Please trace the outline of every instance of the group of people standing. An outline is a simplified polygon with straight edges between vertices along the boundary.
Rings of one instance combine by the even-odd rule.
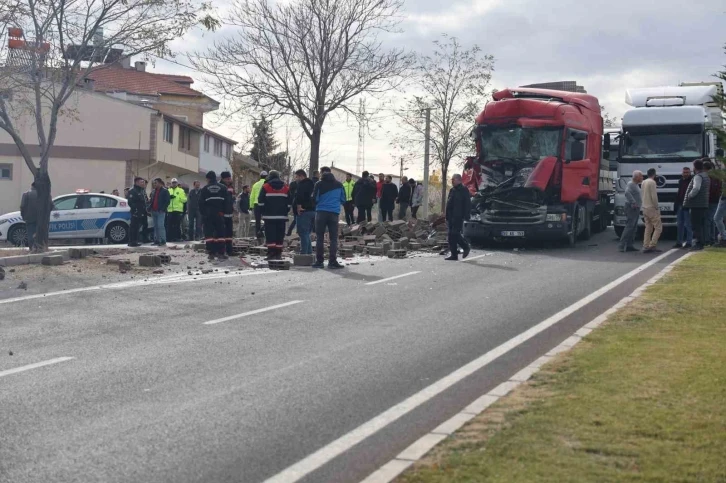
[[[706,246],[716,245],[726,247],[726,231],[723,220],[726,215],[726,180],[718,178],[723,174],[715,170],[710,160],[700,159],[693,162],[693,175],[689,167],[684,167],[674,208],[676,213],[678,234],[675,247],[701,250]],[[619,248],[621,252],[639,251],[634,245],[640,214],[642,210],[645,227],[643,246],[643,253],[660,252],[657,245],[662,229],[661,215],[658,203],[656,177],[657,173],[655,167],[647,170],[647,180],[641,171],[635,171],[625,191],[626,205],[625,204],[626,225],[620,239]],[[720,242],[716,239],[720,234]]]
[[[378,205],[377,220],[381,222],[394,220],[394,212],[398,204],[396,219],[407,220],[409,211],[412,218],[417,218],[417,213],[423,202],[423,185],[403,176],[400,187],[394,183],[391,175],[378,174],[378,181],[368,171],[364,171],[359,179],[354,181],[351,174],[346,174],[346,179],[342,183],[346,201],[344,205],[345,221],[348,226],[365,221],[372,222],[374,205]]]

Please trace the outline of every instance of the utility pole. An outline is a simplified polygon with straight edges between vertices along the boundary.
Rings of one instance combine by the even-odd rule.
[[[401,184],[403,179],[404,173],[404,159],[403,155],[400,159],[400,174],[399,181]]]
[[[358,148],[356,162],[356,174],[360,175],[365,169],[365,130],[366,126],[365,121],[366,111],[364,99],[360,99],[359,109],[359,113],[358,117],[359,121]]]
[[[425,220],[428,220],[429,210],[429,178],[430,156],[430,132],[431,108],[426,108],[425,135],[424,158],[424,178],[423,185],[424,189],[423,204],[423,216]]]

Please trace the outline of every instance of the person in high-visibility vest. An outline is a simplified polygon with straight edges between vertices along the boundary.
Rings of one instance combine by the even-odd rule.
[[[260,174],[260,179],[252,186],[250,196],[250,209],[253,209],[255,220],[255,229],[257,238],[261,238],[263,234],[261,227],[261,207],[258,206],[258,201],[259,195],[268,175],[267,171],[262,171]]]
[[[168,213],[167,216],[169,220],[167,234],[167,240],[172,242],[181,241],[182,237],[181,226],[184,213],[184,208],[187,201],[187,197],[185,191],[179,184],[177,179],[173,178],[171,181],[171,187],[169,190],[170,203],[167,209]]]
[[[355,223],[354,214],[354,210],[355,208],[353,200],[353,189],[356,183],[352,180],[352,176],[349,172],[346,175],[346,180],[342,183],[344,191],[346,201],[344,205],[345,217],[347,225],[350,226]]]

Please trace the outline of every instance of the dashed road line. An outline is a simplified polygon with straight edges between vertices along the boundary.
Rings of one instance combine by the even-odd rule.
[[[573,313],[677,251],[671,250],[640,266],[516,336],[442,378],[349,432],[266,480],[265,483],[291,483],[296,482],[310,474],[387,426],[419,407],[494,361],[562,320]],[[383,280],[375,283],[387,281]]]
[[[296,300],[288,302],[243,313],[209,321],[204,323],[204,325],[212,325],[233,320],[277,309],[297,304],[304,302],[303,300]]]
[[[417,274],[422,273],[419,271],[413,271],[415,272],[411,272],[391,277],[390,277],[375,281],[366,283],[365,285],[374,285],[387,282],[390,281]]]
[[[6,376],[23,372],[34,369],[47,366],[64,362],[74,359],[74,357],[60,357],[44,361],[23,366],[3,371],[0,371],[0,377]]]

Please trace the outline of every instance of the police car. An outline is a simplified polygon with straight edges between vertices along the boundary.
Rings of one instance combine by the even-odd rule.
[[[129,234],[130,214],[130,209],[125,198],[107,194],[97,193],[91,193],[86,190],[78,190],[75,194],[63,195],[55,198],[50,216],[50,224],[49,237],[53,239],[80,239],[107,238],[112,244],[126,243]],[[27,244],[27,235],[24,222],[19,211],[0,216],[0,241],[8,241],[17,246]]]

